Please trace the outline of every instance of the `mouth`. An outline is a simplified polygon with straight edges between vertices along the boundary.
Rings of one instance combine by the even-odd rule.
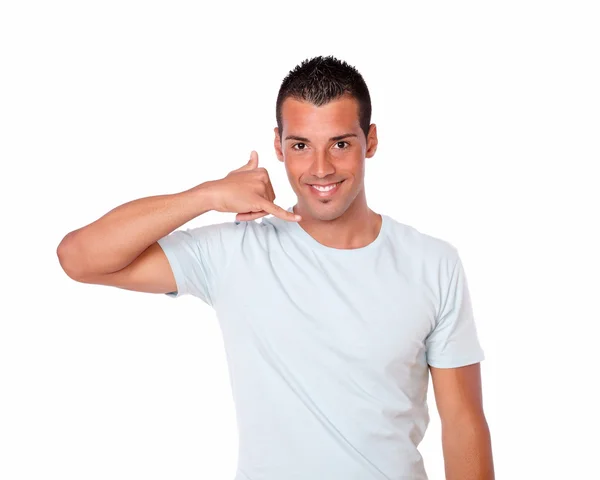
[[[343,180],[339,182],[321,185],[311,184],[307,184],[307,185],[311,192],[313,194],[320,198],[333,196],[339,189],[340,185],[345,181]]]

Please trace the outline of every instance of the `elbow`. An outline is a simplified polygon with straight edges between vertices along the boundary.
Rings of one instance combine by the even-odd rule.
[[[62,240],[57,247],[56,252],[60,266],[67,275],[70,278],[76,281],[81,281],[82,276],[81,267],[81,263],[78,259],[79,256],[77,252],[78,248],[74,240],[74,232],[69,232]]]

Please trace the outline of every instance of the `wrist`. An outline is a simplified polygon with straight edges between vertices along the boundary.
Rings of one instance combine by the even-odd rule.
[[[190,197],[194,205],[198,207],[200,211],[198,214],[202,214],[212,210],[218,210],[216,194],[214,186],[215,182],[213,181],[207,181],[184,192],[183,194]]]

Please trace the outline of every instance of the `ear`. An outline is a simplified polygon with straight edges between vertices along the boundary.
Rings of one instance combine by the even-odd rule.
[[[375,153],[377,148],[378,142],[377,135],[376,124],[371,124],[369,129],[369,133],[367,139],[367,147],[365,157],[370,159]]]
[[[276,154],[277,157],[279,161],[283,162],[284,160],[281,142],[281,138],[279,132],[278,127],[275,127],[274,130],[275,135],[274,142],[274,146]]]

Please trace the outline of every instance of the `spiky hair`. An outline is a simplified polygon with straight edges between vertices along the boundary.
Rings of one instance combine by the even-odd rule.
[[[317,106],[321,106],[344,95],[349,95],[357,100],[359,108],[359,124],[367,138],[371,117],[371,101],[367,86],[361,74],[352,66],[332,56],[318,56],[304,61],[288,73],[281,84],[276,103],[276,120],[280,135],[282,131],[282,118],[281,111],[284,100],[289,97],[302,101],[307,101]]]

